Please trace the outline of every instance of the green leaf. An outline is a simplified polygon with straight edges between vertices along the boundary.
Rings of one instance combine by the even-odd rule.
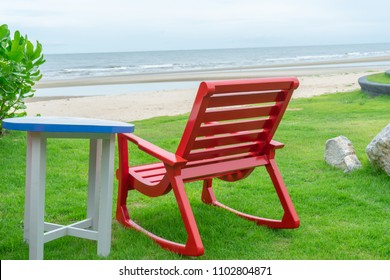
[[[37,40],[37,45],[34,53],[32,57],[32,60],[34,60],[40,57],[41,55],[42,50],[42,46]]]
[[[7,25],[5,24],[4,24],[0,26],[0,41],[5,40],[3,39],[8,39],[10,35],[10,32]]]
[[[33,63],[38,66],[39,65],[43,64],[46,60],[45,60],[43,55],[42,54],[36,62]]]
[[[8,53],[8,58],[14,61],[19,62],[23,59],[24,55],[23,50],[24,49],[23,46],[20,46],[18,41],[14,41],[16,40],[12,41],[11,49]]]
[[[20,32],[19,31],[15,31],[14,36],[14,40],[12,41],[18,42],[18,44],[21,38]]]
[[[33,60],[34,52],[34,48],[33,44],[29,41],[27,41],[26,48],[26,54],[29,60]]]

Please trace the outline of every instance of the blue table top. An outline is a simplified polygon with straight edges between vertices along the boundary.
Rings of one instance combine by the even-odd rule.
[[[122,122],[87,118],[61,117],[22,117],[20,118],[11,118],[3,120],[3,128],[10,130],[17,130],[33,132],[52,132],[97,133],[130,133],[134,131],[134,125]]]

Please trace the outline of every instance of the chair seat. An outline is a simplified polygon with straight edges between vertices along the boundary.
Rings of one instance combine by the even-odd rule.
[[[161,163],[156,163],[143,165],[132,167],[129,168],[129,175],[149,185],[151,185],[158,184],[164,177],[166,173],[166,170],[164,165],[161,161]]]

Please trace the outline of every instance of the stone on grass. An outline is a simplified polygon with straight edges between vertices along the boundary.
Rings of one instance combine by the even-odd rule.
[[[354,149],[352,144],[350,140],[344,136],[339,136],[334,138],[327,140],[325,148],[325,161],[330,165],[343,170],[345,172],[349,172],[362,167],[361,163],[357,157]]]
[[[367,154],[370,161],[374,166],[378,167],[386,172],[390,177],[390,123],[367,145],[366,150]]]

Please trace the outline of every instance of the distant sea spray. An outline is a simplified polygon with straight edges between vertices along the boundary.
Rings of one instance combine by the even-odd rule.
[[[248,48],[197,50],[159,51],[137,52],[99,53],[67,54],[46,54],[46,63],[42,66],[43,80],[57,80],[107,76],[175,72],[227,69],[236,69],[250,67],[262,67],[266,66],[312,62],[322,62],[390,55],[390,43],[377,44],[341,45],[313,46]]]

